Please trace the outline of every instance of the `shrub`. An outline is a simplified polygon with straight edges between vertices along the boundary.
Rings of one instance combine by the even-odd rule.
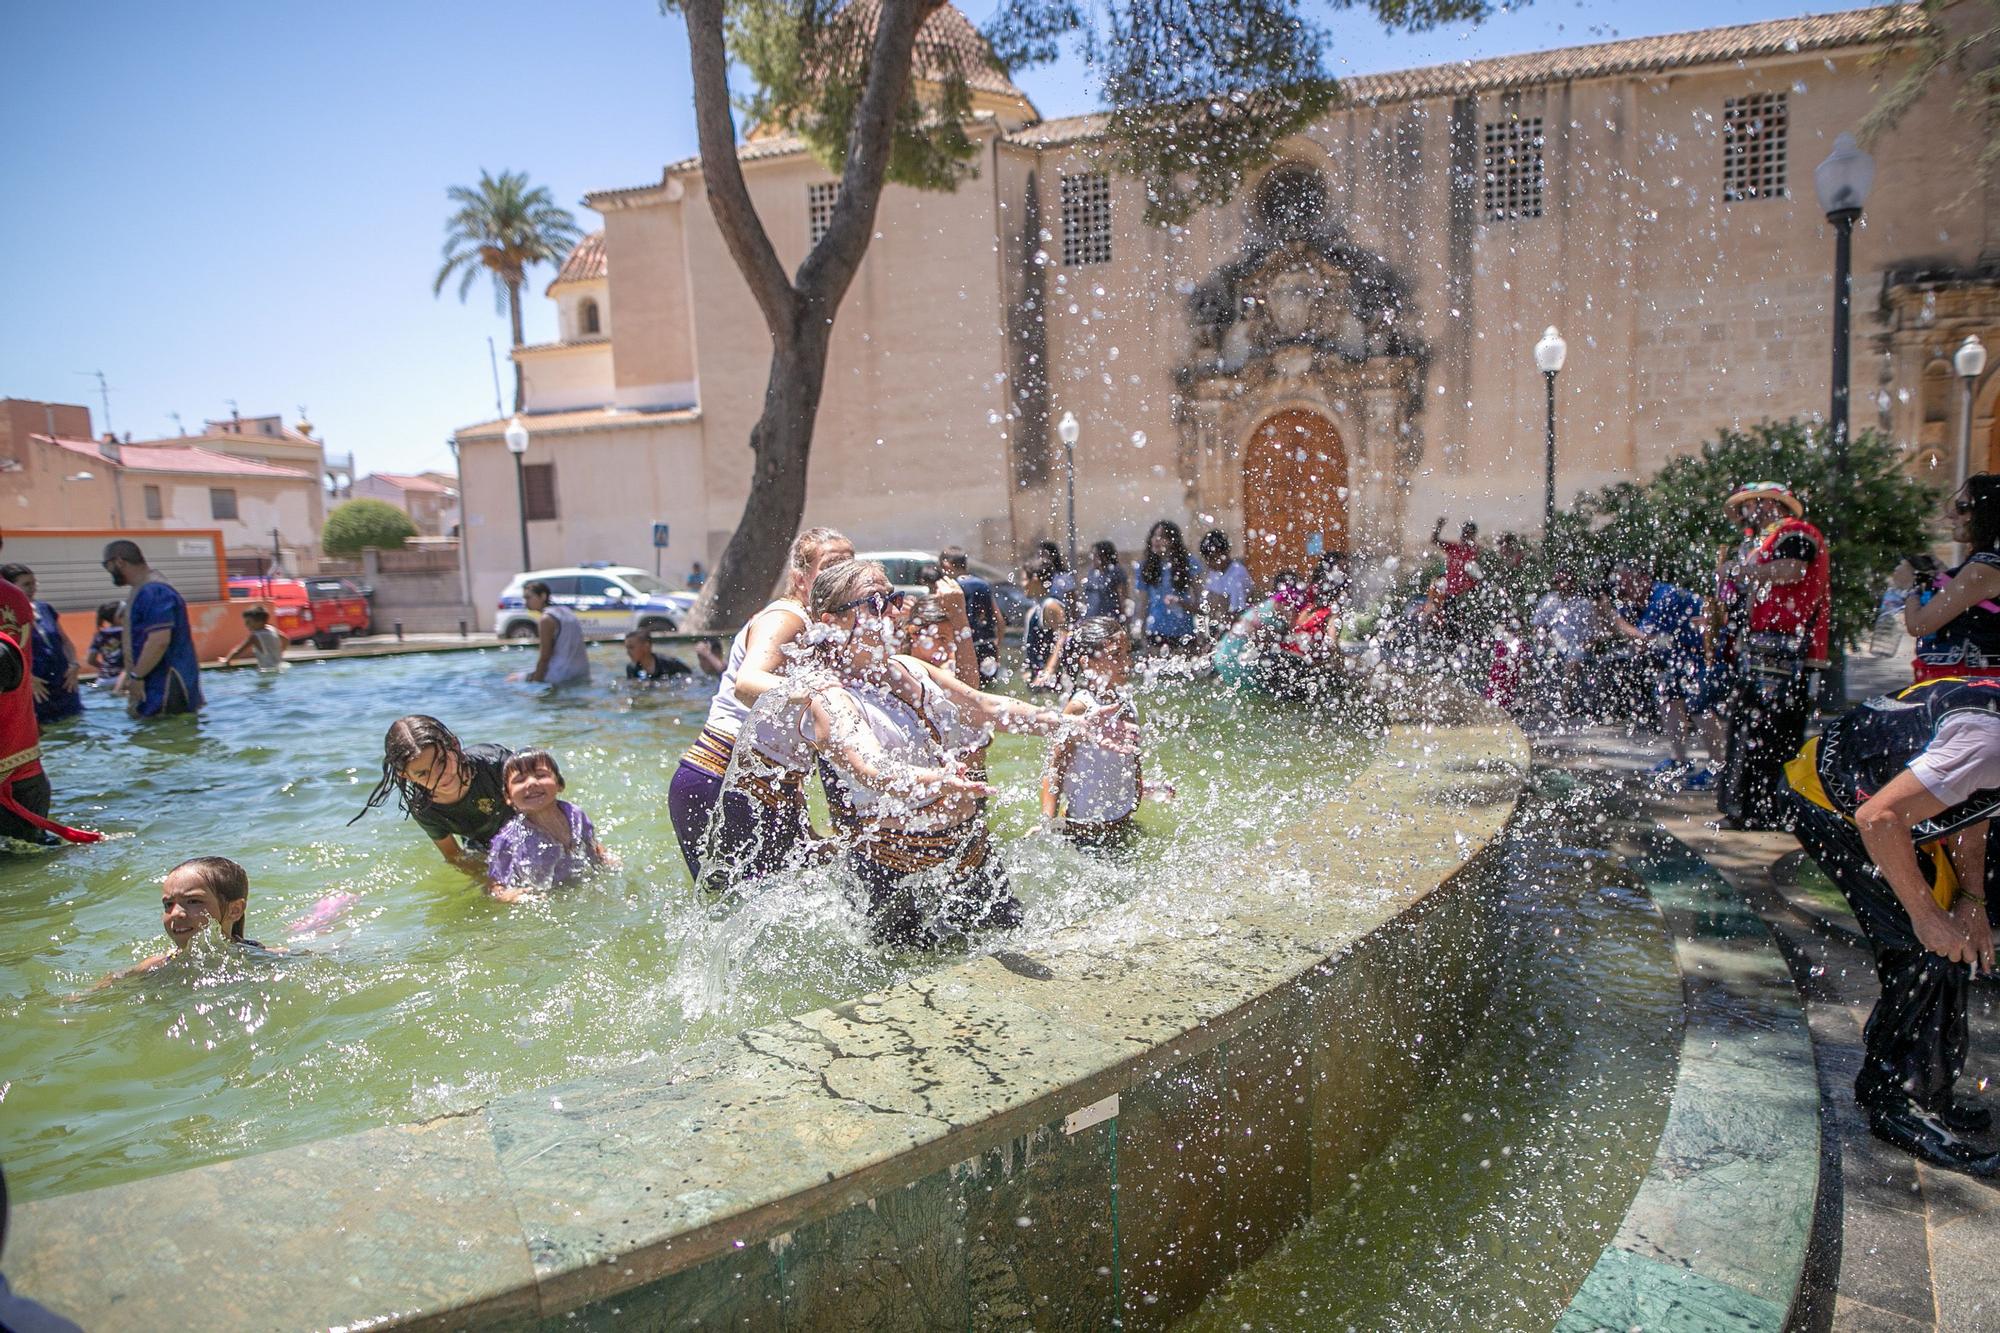
[[[373,499],[355,499],[341,504],[328,515],[322,534],[322,546],[327,555],[358,556],[364,548],[399,549],[412,537],[417,535],[416,526],[404,511],[386,502]]]

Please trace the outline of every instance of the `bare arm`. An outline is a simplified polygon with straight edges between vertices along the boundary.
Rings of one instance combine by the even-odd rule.
[[[1926,949],[1955,962],[1973,962],[1973,945],[1966,931],[1947,913],[1938,906],[1920,868],[1909,830],[1916,824],[1946,808],[1908,769],[1902,770],[1858,809],[1854,819],[1868,854],[1910,918],[1917,937]]]
[[[956,790],[988,795],[993,789],[945,768],[919,768],[894,761],[842,696],[821,692],[812,697],[810,745],[873,792],[910,794],[915,790],[946,792]]]
[[[128,670],[128,677],[145,677],[160,666],[171,644],[172,626],[161,625],[148,632],[135,662]]]
[[[1062,783],[1068,772],[1076,742],[1072,735],[1059,742],[1052,750],[1048,762],[1045,766],[1041,786],[1041,807],[1044,818],[1054,819],[1059,814]],[[1084,710],[1080,700],[1072,699],[1063,708],[1064,715],[1080,715]]]
[[[466,850],[455,837],[449,835],[432,840],[443,858],[454,867],[469,874],[480,875],[484,870],[483,858]]]
[[[947,614],[947,627],[954,645],[953,670],[963,682],[976,687],[980,679],[977,651],[973,641],[964,593],[955,580],[944,578],[939,581],[934,596],[938,604]]]
[[[247,637],[227,654],[222,660],[225,664],[233,661],[246,651],[252,648],[255,639]]]
[[[1920,636],[1934,632],[1982,602],[2000,597],[2000,569],[1981,563],[1967,566],[1926,602],[1920,604],[1913,598],[1903,604],[1904,627],[1913,635]]]
[[[1994,942],[1987,913],[1985,893],[1986,871],[1985,860],[1990,820],[1980,822],[1952,836],[1948,845],[1953,866],[1960,882],[1960,890],[1949,911],[1954,922],[1967,933],[1973,952],[1974,969],[1992,973],[1995,963]]]
[[[784,664],[784,649],[797,638],[806,625],[802,617],[788,612],[761,613],[752,623],[746,643],[746,654],[735,679],[735,694],[745,707],[753,707],[762,694],[780,685],[778,673]]]

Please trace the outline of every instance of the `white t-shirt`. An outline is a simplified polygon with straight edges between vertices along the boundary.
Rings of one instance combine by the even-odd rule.
[[[2000,716],[1977,712],[1962,712],[1949,715],[1925,750],[1910,761],[1908,767],[1926,789],[1949,809],[1982,790],[2000,789]]]
[[[1204,591],[1209,594],[1227,598],[1230,613],[1241,613],[1245,608],[1251,588],[1251,579],[1247,568],[1242,562],[1232,560],[1226,569],[1219,571],[1204,568]]]

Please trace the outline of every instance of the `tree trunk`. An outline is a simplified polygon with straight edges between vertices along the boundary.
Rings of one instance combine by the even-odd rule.
[[[805,505],[810,452],[830,344],[830,326],[825,319],[802,313],[788,330],[775,338],[762,414],[751,432],[750,443],[755,462],[750,488],[741,516],[688,618],[690,628],[732,629],[743,624],[763,606],[783,576],[790,545],[798,531]]]
[[[511,347],[517,351],[523,344],[523,317],[520,296],[520,280],[510,280],[506,283],[508,296],[512,342]],[[514,380],[514,393],[513,410],[517,415],[524,409],[524,372],[518,356],[509,356],[513,362]]]

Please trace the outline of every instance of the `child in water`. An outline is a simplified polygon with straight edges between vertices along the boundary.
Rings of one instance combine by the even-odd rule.
[[[242,616],[248,636],[224,658],[225,663],[233,662],[246,651],[253,651],[258,670],[262,672],[275,672],[283,667],[283,658],[287,642],[283,634],[270,626],[270,612],[262,607],[251,607],[242,612]]]
[[[1046,819],[1061,819],[1062,833],[1084,846],[1109,847],[1125,842],[1136,828],[1132,818],[1147,791],[1136,747],[1128,752],[1108,748],[1081,734],[1072,734],[1055,748],[1042,783],[1042,810]],[[1126,627],[1116,617],[1100,616],[1083,619],[1070,633],[1066,647],[1069,672],[1075,683],[1062,712],[1077,717],[1115,703],[1118,718],[1137,732],[1138,717],[1129,692],[1132,646]],[[1151,789],[1162,797],[1172,797],[1172,788],[1161,786]]]
[[[435,717],[411,714],[394,722],[386,734],[381,778],[353,822],[385,802],[393,790],[406,814],[415,819],[447,861],[470,874],[482,873],[481,855],[509,818],[501,771],[511,752],[496,743],[462,746],[455,734]]]
[[[154,956],[105,980],[152,971],[187,951],[207,928],[213,926],[227,944],[262,950],[266,947],[244,935],[249,885],[246,870],[233,860],[215,855],[189,858],[169,871],[162,881],[162,925],[174,946],[172,951]]]
[[[96,672],[95,685],[108,689],[124,671],[124,636],[123,631],[124,605],[123,601],[108,601],[99,605],[96,615],[97,627],[88,648],[86,662]]]
[[[611,864],[611,859],[598,841],[591,820],[582,810],[557,798],[565,784],[554,756],[545,750],[531,749],[515,753],[504,764],[503,777],[507,801],[517,814],[493,839],[488,856],[491,895],[500,901],[515,902],[527,891],[546,889],[574,881],[590,868]]]

